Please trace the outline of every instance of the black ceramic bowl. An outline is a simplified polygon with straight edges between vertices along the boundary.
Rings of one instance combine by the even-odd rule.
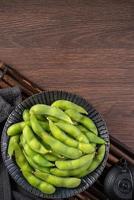
[[[22,188],[36,196],[44,198],[67,198],[77,194],[85,190],[93,184],[98,178],[102,173],[105,167],[107,160],[109,152],[109,147],[110,147],[108,131],[105,123],[100,114],[93,108],[91,104],[81,97],[67,92],[59,91],[49,91],[47,92],[43,92],[32,96],[27,99],[18,105],[8,118],[2,133],[2,145],[1,145],[3,161],[4,161],[6,167],[7,167],[8,171],[11,176]],[[13,124],[22,120],[22,114],[24,110],[24,109],[29,108],[33,105],[40,103],[43,103],[49,105],[54,101],[59,99],[63,99],[71,101],[77,104],[82,106],[87,110],[88,114],[89,117],[93,120],[96,125],[98,129],[99,135],[107,142],[106,147],[106,151],[105,156],[102,162],[98,168],[93,172],[83,178],[82,179],[81,183],[78,187],[73,189],[57,188],[55,193],[50,195],[45,194],[30,185],[24,178],[21,172],[16,164],[14,159],[10,158],[7,153],[8,142],[9,138],[6,133],[8,128],[11,124]]]

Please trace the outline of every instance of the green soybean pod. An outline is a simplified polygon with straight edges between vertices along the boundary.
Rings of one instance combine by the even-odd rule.
[[[78,127],[87,137],[91,143],[100,144],[106,144],[105,140],[98,136],[93,133],[81,125],[78,125]]]
[[[68,159],[66,158],[62,155],[55,153],[57,152],[52,151],[52,154],[57,157],[59,158],[57,159],[65,160],[63,159]]]
[[[29,109],[25,109],[23,112],[22,116],[24,121],[30,121],[30,110]],[[47,121],[44,116],[38,114],[37,116],[36,114],[36,118],[40,121],[45,122]]]
[[[79,177],[83,177],[92,172],[98,167],[103,160],[105,153],[106,148],[104,144],[100,146],[98,150],[97,154],[94,158],[93,161],[87,170],[84,171],[86,172],[82,172],[80,175],[79,173]]]
[[[37,104],[33,106],[32,106],[30,110],[30,113],[38,114],[43,115],[51,116],[62,120],[65,121],[69,122],[67,123],[72,123],[72,122],[69,116],[62,111],[61,109],[54,107],[48,106],[50,105],[41,104]]]
[[[71,176],[71,171],[73,170],[63,170],[56,168],[52,168],[51,170],[50,168],[50,173],[53,175],[60,177],[67,177]]]
[[[57,107],[63,110],[71,109],[76,110],[76,111],[84,114],[88,114],[86,110],[82,107],[70,101],[66,100],[58,100],[54,102],[53,102],[51,106]]]
[[[28,109],[26,109],[23,111],[23,115],[22,116],[24,121],[30,121],[30,110]],[[36,114],[36,116],[39,121],[46,122],[47,121],[44,116],[38,114],[37,116]]]
[[[43,167],[47,167],[54,166],[54,164],[53,164],[46,159],[45,157],[40,154],[39,154],[32,150],[26,142],[23,136],[23,134],[20,139],[22,145],[26,154],[30,157],[32,157],[33,161],[39,165]]]
[[[46,149],[35,136],[32,130],[29,126],[26,125],[23,130],[23,136],[25,139],[27,143],[31,148],[33,150],[36,152],[43,154],[45,154],[49,152],[50,151]]]
[[[22,171],[32,171],[32,169],[28,163],[22,151],[21,150],[20,146],[17,144],[15,150],[15,159],[17,164],[20,168]]]
[[[45,155],[45,158],[50,161],[55,161],[59,159],[59,157],[52,154],[53,153],[49,153]]]
[[[89,143],[88,138],[75,126],[71,124],[67,123],[63,121],[60,121],[56,123],[55,122],[56,126],[57,126],[61,129],[67,133],[72,137],[76,139],[78,141],[84,143]]]
[[[24,121],[20,122],[19,122],[12,125],[7,129],[7,135],[10,136],[16,135],[21,133],[23,129],[25,126],[25,125],[29,125],[30,124],[29,120],[28,122],[22,122]]]
[[[72,160],[58,161],[55,162],[56,167],[63,170],[71,170],[82,167],[84,165],[91,160],[92,160],[93,154],[87,154],[89,155],[85,155],[77,159]]]
[[[67,145],[73,147],[77,147],[78,145],[78,141],[75,140],[67,135],[62,131],[60,131],[62,130],[58,128],[53,122],[49,120],[49,125],[52,135],[57,139]]]
[[[73,177],[77,176],[82,173],[86,171],[84,170],[87,170],[91,164],[94,157],[94,155],[93,153],[91,158],[86,164],[81,167],[71,170],[63,170],[56,168],[54,168],[50,169],[50,173],[56,176],[62,177],[66,177],[75,176]]]
[[[65,111],[71,119],[80,123],[85,126],[85,127],[91,131],[95,134],[98,135],[98,131],[96,126],[94,122],[88,117],[81,114],[80,113],[70,109],[69,109]]]
[[[34,115],[31,115],[31,119],[30,117],[32,128],[37,135],[41,138],[43,142],[50,146],[51,148],[56,154],[64,156],[68,158],[73,159],[79,158],[82,154],[83,153],[79,150],[73,147],[70,147],[64,144],[50,135],[45,132],[38,122],[38,121]]]
[[[30,120],[30,116],[29,109],[25,109],[23,112],[22,116],[24,121],[29,121]]]
[[[14,135],[16,136],[11,136],[9,140],[8,149],[8,154],[11,158],[15,150],[16,146],[17,143],[18,145],[19,139],[19,135]]]
[[[98,131],[96,126],[93,121],[89,118],[85,116],[83,116],[80,122],[82,124],[91,131],[95,134],[98,135]]]
[[[48,194],[53,194],[55,191],[56,190],[54,186],[44,181],[40,181],[42,180],[38,178],[30,172],[26,171],[22,171],[23,175],[29,184],[38,189],[42,192]]]
[[[57,187],[73,188],[74,188],[79,186],[81,182],[81,180],[80,179],[71,177],[67,178],[63,177],[65,178],[55,176],[47,173],[43,173],[39,171],[36,171],[34,172],[35,176],[36,176],[41,179],[46,181],[48,183],[53,185]]]
[[[81,150],[83,153],[88,154],[95,152],[95,146],[92,144],[79,143],[78,147],[80,151]]]
[[[31,157],[27,156],[24,150],[23,149],[23,154],[24,154],[27,161],[31,167],[35,170],[37,170],[48,173],[50,172],[50,169],[45,167],[40,166],[33,161]]]
[[[70,147],[62,143],[46,133],[45,133],[42,138],[44,141],[45,142],[50,146],[51,146],[51,149],[58,154],[61,155],[65,156],[65,157],[73,159],[78,158],[82,155],[82,152],[79,150],[73,147]]]
[[[77,141],[68,136],[56,126],[53,122],[49,121],[49,124],[51,132],[54,137],[58,139],[62,142],[69,146],[76,147],[78,147],[82,152],[87,154],[92,153],[95,151],[95,147],[91,144],[80,143]]]
[[[51,194],[55,192],[55,187],[43,181],[40,180],[42,179],[39,179],[32,174],[32,170],[33,170],[28,163],[24,155],[19,146],[20,145],[16,145],[15,154],[16,161],[18,166],[19,166],[21,170],[23,175],[28,182],[29,183],[33,186],[40,190],[41,191],[48,194]]]

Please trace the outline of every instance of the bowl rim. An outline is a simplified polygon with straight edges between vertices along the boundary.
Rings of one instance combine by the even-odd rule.
[[[99,177],[102,173],[106,165],[109,153],[110,145],[109,132],[105,121],[102,116],[92,105],[89,101],[79,95],[73,93],[60,90],[47,90],[49,91],[44,91],[33,95],[27,98],[16,106],[14,110],[12,111],[7,120],[3,129],[2,135],[1,138],[1,147],[2,157],[4,164],[6,167],[9,173],[16,183],[22,187],[25,191],[29,192],[33,195],[42,198],[64,198],[68,198],[82,192],[92,185]],[[86,107],[87,106],[90,111],[91,109],[90,114],[88,111],[88,118],[90,115],[90,117],[95,123],[98,129],[99,129],[94,117],[96,116],[99,118],[103,125],[104,129],[105,130],[102,130],[107,137],[107,141],[105,155],[103,160],[99,166],[93,172],[82,178],[85,184],[85,186],[79,188],[77,192],[77,188],[73,188],[75,192],[71,193],[67,196],[63,197],[53,195],[55,194],[55,193],[52,195],[47,195],[44,193],[43,193],[37,189],[32,186],[28,183],[27,183],[30,188],[32,189],[27,189],[29,188],[25,187],[15,179],[14,175],[10,170],[13,166],[8,166],[8,163],[9,159],[12,160],[13,163],[15,167],[17,167],[18,168],[16,172],[20,171],[14,160],[15,159],[10,159],[8,155],[7,154],[7,150],[8,144],[3,142],[5,137],[8,143],[9,137],[6,133],[7,128],[12,124],[12,117],[14,117],[18,109],[19,109],[22,107],[26,110],[25,103],[29,103],[29,101],[33,101],[33,103],[37,97],[37,99],[42,95],[48,95],[53,94],[51,93],[55,94],[59,93],[68,95],[75,97],[74,99],[77,98],[83,100],[81,101],[85,103],[85,106],[81,105],[84,107]],[[92,178],[92,183],[89,184],[90,181],[89,180],[92,173],[93,175],[91,176],[96,176],[96,178]],[[41,193],[44,195],[39,195],[35,192],[39,191],[39,193]],[[21,178],[25,180],[25,182],[27,182],[23,177],[22,173],[21,176]],[[97,131],[100,133],[100,130]],[[34,192],[33,193],[34,189],[36,191]],[[92,118],[91,116],[92,114]]]

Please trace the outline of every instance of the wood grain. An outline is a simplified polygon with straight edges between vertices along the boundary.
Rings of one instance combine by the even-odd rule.
[[[58,0],[41,0],[37,1],[33,0],[11,1],[1,1],[0,12],[0,59],[12,65],[29,79],[45,89],[55,90],[55,89],[71,91],[84,97],[92,103],[104,117],[107,123],[110,133],[126,144],[134,150],[134,60],[134,1],[130,0],[120,0],[116,1],[96,0],[92,1],[86,0],[66,0],[62,1]]]

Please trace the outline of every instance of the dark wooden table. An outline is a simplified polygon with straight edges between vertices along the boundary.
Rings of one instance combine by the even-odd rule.
[[[45,89],[55,90],[56,89],[70,91],[78,94],[89,100],[100,112],[104,117],[107,123],[110,133],[115,136],[134,150],[134,1],[130,0],[113,0],[109,1],[97,0],[92,1],[88,0],[48,0],[10,1],[0,1],[0,59],[13,66],[29,79]]]

